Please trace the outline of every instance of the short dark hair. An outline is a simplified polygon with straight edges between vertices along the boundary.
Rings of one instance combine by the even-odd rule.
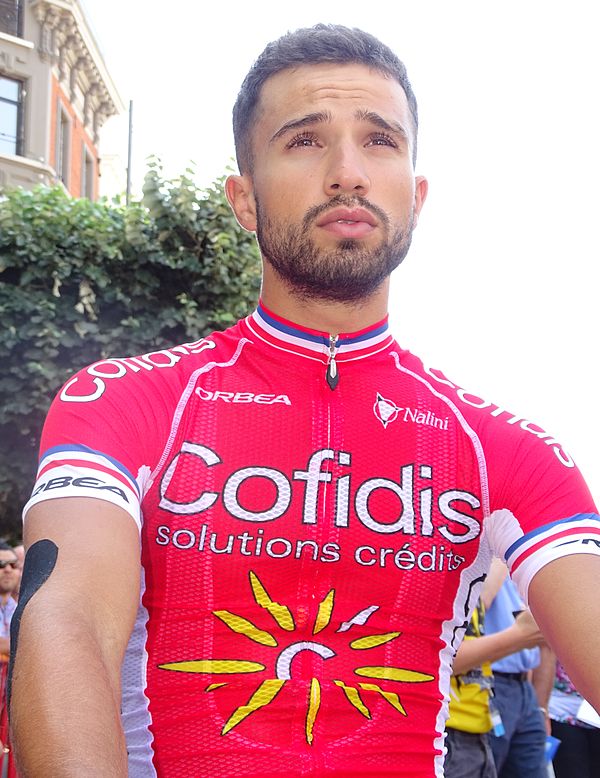
[[[262,88],[268,78],[286,69],[305,65],[326,63],[349,64],[354,63],[363,64],[395,79],[404,90],[414,125],[413,163],[416,159],[418,120],[417,104],[404,64],[391,49],[372,35],[356,28],[348,28],[341,25],[318,24],[310,28],[304,28],[291,32],[268,44],[251,68],[242,84],[233,109],[233,129],[237,162],[241,173],[252,170],[252,143],[251,132]]]

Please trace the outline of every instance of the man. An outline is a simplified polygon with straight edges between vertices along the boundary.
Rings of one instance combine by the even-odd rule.
[[[447,752],[444,765],[444,778],[496,778],[497,773],[488,733],[499,735],[503,728],[495,695],[495,684],[491,663],[514,652],[543,644],[543,637],[529,611],[524,611],[505,629],[490,635],[484,634],[485,609],[481,599],[472,614],[467,631],[453,662],[449,710],[449,717],[446,723],[446,744]]]
[[[17,558],[18,565],[17,570],[17,579],[15,587],[12,593],[13,599],[18,600],[20,585],[25,553],[23,544],[19,544],[13,547],[12,551],[13,550]]]
[[[139,358],[104,360],[80,372],[62,388],[45,425],[39,476],[24,517],[27,553],[20,598],[11,715],[25,775],[148,776],[441,775],[451,658],[464,632],[492,554],[507,554],[513,575],[560,651],[597,698],[598,678],[561,631],[580,628],[570,603],[600,574],[598,547],[578,541],[597,538],[598,516],[584,483],[558,442],[541,440],[509,413],[475,399],[398,347],[386,326],[389,274],[405,257],[428,187],[415,172],[417,105],[402,62],[373,36],[339,27],[320,26],[292,33],[269,45],[245,79],[233,112],[240,175],[228,178],[226,192],[241,226],[256,231],[264,264],[262,301],[256,312],[225,333]],[[583,517],[563,529],[552,523],[577,514]],[[599,610],[594,597],[586,615]],[[60,641],[60,662],[51,647]]]
[[[12,596],[18,585],[20,575],[18,558],[13,548],[4,541],[0,541],[0,611],[2,618],[0,625],[0,661],[7,661],[10,648],[10,623],[17,604]]]
[[[465,661],[463,656],[465,652],[480,648],[484,635],[484,610],[480,600],[472,614],[464,639],[459,648],[453,663],[453,674],[451,678],[449,710],[449,715],[446,724],[446,754],[444,764],[444,778],[497,778],[494,761],[489,744],[488,733],[492,728],[490,704],[493,680],[490,663],[485,651],[470,661]]]
[[[536,646],[520,647],[513,653],[497,659],[493,664],[495,701],[502,724],[502,730],[489,738],[498,774],[502,778],[547,778],[546,747],[546,725],[542,701],[538,700],[535,690],[530,680],[531,672],[540,665],[540,649]],[[507,567],[498,559],[494,559],[484,589],[484,596],[486,607],[486,628],[490,636],[497,635],[514,625],[524,609],[524,604],[511,580],[506,577]]]
[[[14,776],[14,767],[8,729],[8,720],[5,696],[7,675],[7,665],[9,657],[10,643],[10,625],[17,604],[12,594],[18,586],[19,578],[19,561],[17,555],[12,547],[4,541],[0,541],[0,613],[1,617],[0,626],[0,771],[5,775]]]

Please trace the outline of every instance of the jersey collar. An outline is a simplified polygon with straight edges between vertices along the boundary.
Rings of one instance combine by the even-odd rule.
[[[336,334],[335,357],[338,362],[358,360],[374,355],[385,349],[394,341],[389,329],[388,317],[365,329],[351,333],[328,333],[303,327],[297,324],[282,318],[266,308],[263,303],[259,303],[257,309],[244,320],[253,334],[268,344],[278,349],[323,362],[327,362],[331,355],[331,337]]]

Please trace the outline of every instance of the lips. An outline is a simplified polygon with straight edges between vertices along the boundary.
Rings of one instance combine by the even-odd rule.
[[[317,221],[316,225],[337,238],[344,239],[358,239],[366,237],[374,231],[378,225],[378,221],[372,213],[365,209],[359,207],[355,208],[339,207],[341,208],[334,208],[323,213]]]
[[[372,227],[377,227],[377,220],[371,212],[363,208],[353,208],[339,207],[325,212],[317,221],[317,226],[323,227],[332,223],[365,223]]]

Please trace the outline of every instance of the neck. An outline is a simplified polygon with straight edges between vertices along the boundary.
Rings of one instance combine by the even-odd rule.
[[[275,279],[267,264],[264,274],[261,295],[262,303],[275,314],[301,326],[333,334],[362,330],[380,321],[387,315],[389,284],[389,279],[374,293],[365,299],[350,303],[309,299],[301,297]]]

